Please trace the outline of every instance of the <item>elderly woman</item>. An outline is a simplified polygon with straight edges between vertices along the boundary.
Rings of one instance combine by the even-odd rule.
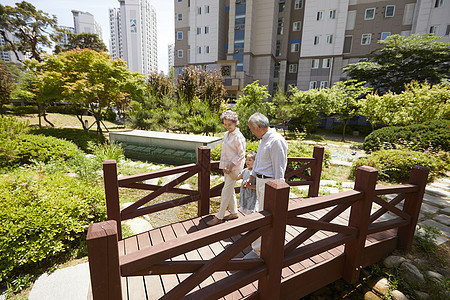
[[[245,139],[240,130],[236,127],[239,123],[238,118],[236,113],[230,110],[227,110],[221,114],[220,119],[227,131],[224,136],[219,167],[224,173],[224,184],[221,195],[221,202],[219,211],[215,217],[207,223],[210,226],[221,223],[225,220],[230,220],[238,218],[238,214],[236,196],[234,190],[236,181],[243,168],[245,160]],[[230,214],[225,217],[225,213],[228,206],[230,210]]]

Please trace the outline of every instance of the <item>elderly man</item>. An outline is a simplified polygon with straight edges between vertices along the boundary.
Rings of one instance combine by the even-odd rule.
[[[261,139],[250,178],[243,183],[243,187],[246,188],[255,177],[256,179],[256,192],[259,205],[259,211],[264,210],[264,201],[265,183],[276,179],[284,181],[284,177],[287,164],[287,153],[288,147],[284,138],[273,129],[269,128],[269,121],[267,117],[260,113],[255,113],[248,119],[248,125],[251,131],[257,138]],[[254,253],[250,252],[248,258],[260,254],[260,246],[261,240],[259,237],[252,245]]]

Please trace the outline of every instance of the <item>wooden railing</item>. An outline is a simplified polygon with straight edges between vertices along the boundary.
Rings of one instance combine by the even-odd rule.
[[[119,240],[122,240],[121,225],[121,221],[160,211],[193,202],[198,202],[198,216],[203,216],[209,214],[210,198],[219,196],[223,187],[223,183],[210,188],[210,174],[212,171],[220,173],[223,172],[219,168],[219,162],[210,162],[210,148],[202,146],[198,150],[198,162],[195,164],[191,164],[140,174],[118,178],[116,160],[106,160],[103,164],[104,180],[108,220],[116,220]],[[287,168],[286,180],[294,176],[297,176],[305,180],[299,181],[287,181],[291,185],[309,185],[308,196],[313,197],[317,196],[319,191],[320,178],[322,169],[324,149],[322,146],[314,146],[313,158],[301,157],[289,157],[287,162],[299,162],[305,164],[298,169]],[[119,191],[118,187],[152,191],[152,192],[124,209],[120,210]],[[164,193],[169,193],[186,195],[173,200],[148,206],[143,206]],[[188,179],[198,173],[198,190],[193,190],[178,188],[176,186]],[[182,175],[162,186],[152,184],[144,183],[147,180],[169,176],[182,173]],[[310,176],[303,174],[306,169],[310,169]],[[235,187],[236,192],[239,193],[239,187]]]
[[[167,293],[163,299],[217,299],[258,280],[258,291],[248,298],[273,299],[298,299],[340,278],[353,282],[357,280],[361,268],[374,263],[395,249],[408,249],[411,245],[428,176],[429,168],[414,167],[411,172],[409,183],[395,186],[376,187],[377,170],[370,167],[359,167],[356,174],[355,189],[337,194],[289,202],[289,185],[281,181],[272,181],[266,184],[264,210],[223,224],[208,228],[119,257],[118,246],[118,233],[116,221],[112,220],[91,225],[88,231],[87,241],[93,299],[121,299],[121,277],[130,276],[189,273],[189,277]],[[169,261],[173,257],[237,235],[242,236],[211,260],[181,261]],[[281,279],[282,269],[327,251],[335,251],[340,245],[343,249],[342,253],[324,262],[303,270],[287,278]],[[249,259],[235,258],[237,254],[247,247],[261,235],[261,258]],[[192,292],[201,282],[216,271],[233,271],[229,276]],[[289,225],[305,228],[285,245],[286,229]],[[348,209],[350,213],[347,223],[332,222]],[[318,231],[329,233],[326,237],[303,243]],[[394,193],[399,195],[387,203],[379,196]],[[380,220],[387,212],[395,214],[395,218]],[[371,213],[372,203],[377,203],[381,207],[378,211]],[[402,210],[394,206],[404,200]],[[374,239],[379,234],[385,234],[383,238]],[[369,246],[366,241],[373,239]]]

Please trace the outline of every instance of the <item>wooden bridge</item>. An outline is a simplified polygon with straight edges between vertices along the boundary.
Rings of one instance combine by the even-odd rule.
[[[332,195],[317,197],[323,157],[323,147],[315,147],[313,158],[289,158],[288,162],[300,162],[301,168],[287,170],[286,181],[272,181],[266,184],[265,203],[263,211],[207,228],[205,221],[209,220],[209,199],[220,194],[221,185],[210,188],[210,171],[218,171],[218,162],[210,162],[208,148],[200,146],[198,163],[142,174],[118,178],[115,161],[104,161],[104,175],[108,217],[108,221],[92,224],[88,230],[87,241],[91,279],[90,298],[99,299],[298,299],[340,278],[354,283],[358,278],[361,268],[374,264],[395,249],[406,249],[411,246],[427,179],[429,170],[423,167],[413,167],[408,184],[388,186],[376,186],[377,170],[370,167],[360,167],[357,171],[354,190]],[[198,203],[198,217],[151,230],[125,239],[121,237],[121,221],[194,201]],[[120,212],[119,199],[119,187],[142,189],[153,192]],[[289,199],[289,185],[309,185],[308,198]],[[165,192],[186,195],[165,203],[142,207],[146,203]],[[145,180],[179,173],[184,174],[163,186],[144,184]],[[249,259],[242,257],[251,250],[251,242],[262,236],[261,257]],[[198,173],[198,191],[175,188],[178,184]],[[389,194],[398,195],[387,203],[381,196]],[[289,181],[294,176],[301,177],[304,181]],[[372,204],[377,204],[379,209],[374,212]],[[309,168],[309,175],[304,174]]]

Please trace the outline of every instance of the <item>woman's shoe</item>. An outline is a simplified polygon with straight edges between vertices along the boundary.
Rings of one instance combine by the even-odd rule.
[[[230,220],[237,219],[239,217],[237,213],[233,214],[229,214],[228,216],[224,217],[224,220],[228,221]]]
[[[223,222],[223,220],[218,218],[215,216],[214,215],[213,219],[205,223],[209,226],[213,226],[219,224]]]

